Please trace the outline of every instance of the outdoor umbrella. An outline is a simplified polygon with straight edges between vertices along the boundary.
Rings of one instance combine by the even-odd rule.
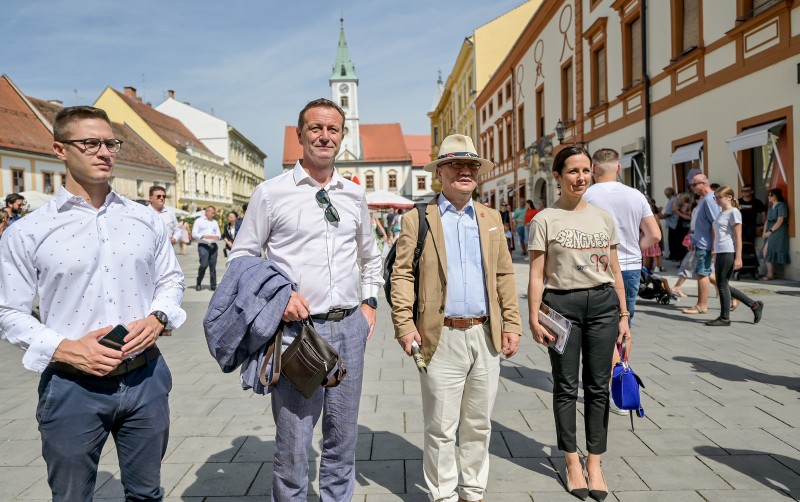
[[[365,195],[370,209],[388,208],[403,209],[410,209],[414,207],[414,201],[400,195],[383,190],[376,190]]]
[[[52,195],[36,191],[24,191],[19,193],[23,198],[28,205],[28,212],[33,211],[42,207],[55,197]]]

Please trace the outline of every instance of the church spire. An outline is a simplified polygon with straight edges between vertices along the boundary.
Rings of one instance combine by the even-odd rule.
[[[351,61],[347,44],[344,31],[344,23],[343,18],[340,18],[340,33],[336,57],[330,81],[358,81],[353,63]]]

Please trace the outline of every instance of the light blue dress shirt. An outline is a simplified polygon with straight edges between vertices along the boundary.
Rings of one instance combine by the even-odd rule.
[[[474,206],[471,199],[460,215],[444,195],[440,194],[437,201],[444,233],[447,259],[447,293],[445,312],[445,317],[479,317],[487,315],[487,296],[485,284],[478,226]]]

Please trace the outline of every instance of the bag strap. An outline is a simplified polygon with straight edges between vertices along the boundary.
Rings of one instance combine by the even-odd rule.
[[[627,362],[629,357],[630,347],[623,339],[623,343],[616,343],[616,347],[621,359],[623,362]]]
[[[263,362],[259,372],[259,378],[261,383],[266,387],[276,386],[280,378],[281,372],[282,338],[283,327],[282,324],[276,332],[269,345]],[[272,371],[268,382],[266,376],[268,363],[271,359],[272,363]]]
[[[414,289],[415,301],[412,310],[412,318],[416,322],[418,308],[417,301],[419,294],[419,262],[424,248],[425,240],[429,227],[426,215],[427,203],[417,203],[415,206],[418,212],[419,222],[417,238],[417,242],[412,259],[412,271],[414,279]]]
[[[339,356],[337,351],[336,370],[327,380],[322,386],[328,388],[337,387],[345,377],[347,372],[343,359]],[[310,318],[306,318],[301,321],[305,325],[313,327],[313,323]]]

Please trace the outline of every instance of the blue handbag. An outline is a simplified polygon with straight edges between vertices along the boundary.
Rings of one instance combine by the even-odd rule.
[[[640,387],[645,387],[641,379],[634,372],[628,363],[629,347],[624,350],[622,344],[617,344],[617,349],[621,358],[620,362],[616,363],[612,371],[611,386],[611,396],[617,408],[634,412],[640,417],[644,417],[645,415],[641,402]],[[630,413],[632,430],[634,429],[633,420],[633,413]]]

